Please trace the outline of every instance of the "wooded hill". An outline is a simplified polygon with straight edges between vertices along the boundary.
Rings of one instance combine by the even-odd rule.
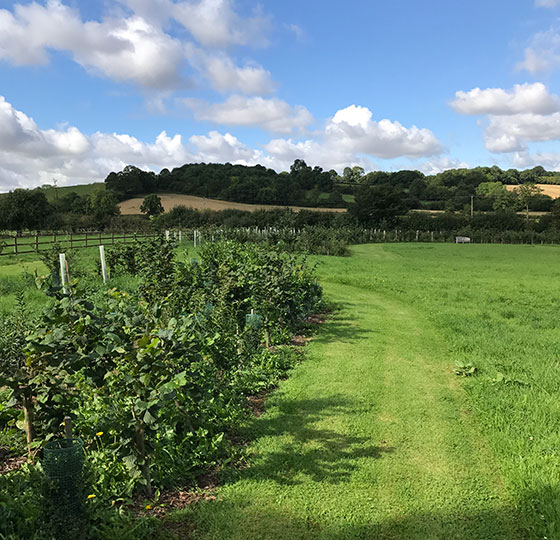
[[[163,169],[159,174],[143,171],[135,166],[128,166],[119,172],[111,172],[105,180],[106,188],[114,192],[120,201],[140,195],[163,192],[185,194],[244,203],[333,207],[343,207],[364,186],[385,186],[395,191],[396,196],[406,208],[458,211],[471,202],[471,196],[476,196],[479,210],[488,211],[495,209],[498,186],[480,186],[484,184],[517,185],[529,183],[560,184],[560,173],[547,171],[541,166],[519,172],[515,169],[503,170],[496,166],[449,170],[435,175],[427,176],[417,170],[403,170],[395,172],[376,171],[365,174],[361,167],[346,168],[341,176],[333,170],[327,172],[316,166],[311,168],[302,160],[296,160],[287,172],[278,173],[261,165],[250,166],[226,164],[187,164],[171,170]],[[532,202],[532,210],[548,211],[552,208],[552,199],[543,195],[537,195]],[[500,204],[512,206],[513,200],[508,201],[506,194]]]

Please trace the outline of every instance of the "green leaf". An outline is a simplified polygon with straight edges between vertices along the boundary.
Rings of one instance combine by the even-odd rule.
[[[147,410],[144,415],[143,417],[143,421],[148,425],[151,425],[157,422],[157,418],[156,418]]]

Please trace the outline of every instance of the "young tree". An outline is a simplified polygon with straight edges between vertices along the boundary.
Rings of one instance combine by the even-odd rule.
[[[521,203],[526,209],[526,216],[527,222],[529,219],[529,204],[533,197],[537,195],[542,192],[542,189],[533,183],[524,183],[526,184],[521,184],[517,190],[518,196]]]
[[[154,194],[148,194],[144,199],[140,209],[141,212],[146,214],[149,216],[156,216],[162,214],[164,210],[161,199],[158,195]]]
[[[372,186],[363,185],[357,190],[355,203],[349,206],[349,213],[361,223],[365,225],[375,225],[384,222],[391,224],[396,220],[397,216],[405,214],[407,209],[404,203],[403,191],[388,184]]]
[[[112,191],[102,190],[94,191],[90,196],[90,201],[91,213],[98,222],[102,224],[110,217],[115,216],[120,214],[120,210],[116,196]]]
[[[27,229],[40,229],[44,227],[47,220],[52,214],[53,210],[44,193],[40,188],[35,190],[17,189],[3,196],[0,201],[0,225],[5,228],[20,231]]]

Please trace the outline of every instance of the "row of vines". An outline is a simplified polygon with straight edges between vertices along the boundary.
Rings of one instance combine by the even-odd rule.
[[[3,441],[13,436],[13,452],[24,443],[29,457],[25,464],[0,476],[0,538],[58,538],[72,530],[67,516],[57,516],[56,504],[48,504],[49,492],[41,470],[45,442],[64,438],[64,417],[71,416],[75,437],[81,438],[85,451],[85,474],[81,496],[84,515],[76,523],[81,538],[127,538],[125,507],[136,498],[156,499],[162,490],[186,485],[204,471],[233,459],[235,432],[247,414],[247,397],[274,386],[299,359],[292,347],[283,346],[321,304],[321,289],[306,258],[252,244],[223,240],[203,245],[194,257],[179,255],[173,243],[157,238],[145,243],[113,249],[107,255],[113,275],[127,276],[131,285],[119,290],[73,284],[67,295],[57,286],[56,273],[38,283],[52,297],[41,315],[30,314],[22,302],[15,314],[0,323],[0,427]],[[18,438],[18,430],[24,430],[26,439]],[[129,537],[142,537],[138,529]]]

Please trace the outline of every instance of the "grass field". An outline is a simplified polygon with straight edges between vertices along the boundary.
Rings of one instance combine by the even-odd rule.
[[[48,200],[51,202],[68,194],[73,192],[81,196],[89,195],[95,191],[101,190],[105,191],[105,186],[104,182],[98,182],[96,183],[70,186],[48,187],[43,189]]]
[[[338,209],[326,208],[310,208],[294,206],[263,205],[257,204],[249,204],[232,202],[180,194],[172,194],[158,193],[165,211],[170,211],[173,207],[181,205],[191,208],[201,210],[224,210],[229,209],[247,211],[254,211],[262,209],[278,209],[289,208],[295,211],[306,210],[329,212],[346,212],[345,208]],[[140,210],[144,197],[137,197],[120,203],[121,214],[141,214]]]
[[[222,539],[540,539],[560,539],[560,307],[560,251],[554,247],[397,244],[356,246],[352,258],[319,258],[322,281],[328,297],[338,306],[335,313],[308,347],[308,358],[267,402],[267,412],[247,425],[245,436],[252,441],[247,466],[226,471],[216,501],[201,503],[165,521],[163,529],[177,532],[179,538]],[[475,375],[466,378],[455,374],[454,368],[466,373],[474,367]]]
[[[325,293],[336,309],[307,348],[307,358],[267,401],[265,414],[244,426],[242,436],[249,441],[246,464],[223,471],[216,501],[199,503],[165,518],[156,537],[236,540],[361,539],[551,540],[560,538],[560,248],[550,246],[420,244],[368,244],[352,248],[352,257],[314,257]],[[13,307],[16,289],[24,291],[33,310],[46,301],[33,286],[32,272],[45,269],[30,257],[6,257],[0,269],[0,317]],[[86,284],[100,281],[95,272],[96,250],[81,250],[72,270]],[[111,285],[126,287],[131,284],[116,279]]]

